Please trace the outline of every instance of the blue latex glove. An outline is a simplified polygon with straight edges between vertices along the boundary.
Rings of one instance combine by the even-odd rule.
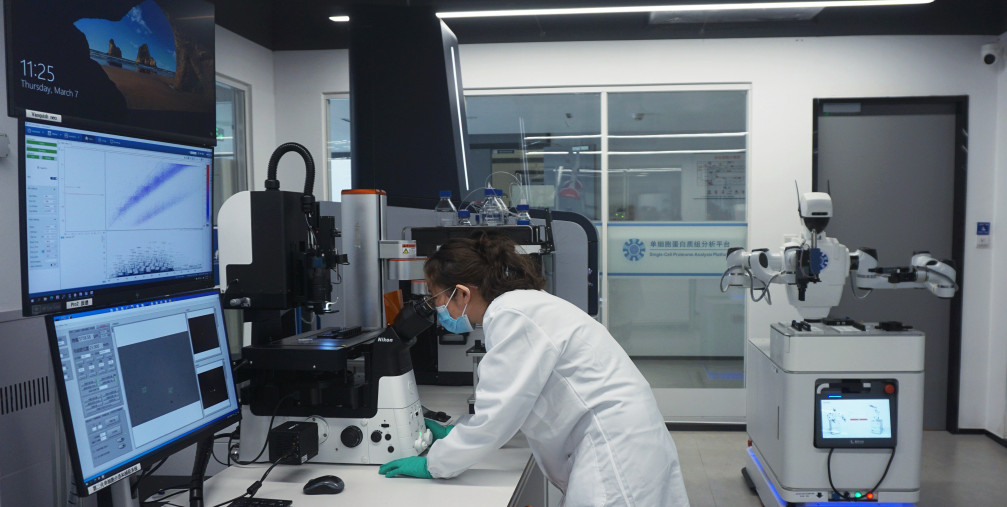
[[[379,469],[379,473],[389,478],[400,476],[407,476],[420,478],[433,479],[427,468],[427,457],[407,457],[391,461],[383,465]]]
[[[434,441],[441,439],[448,435],[448,434],[455,425],[451,425],[443,426],[436,422],[430,419],[424,419],[427,428],[431,431]]]

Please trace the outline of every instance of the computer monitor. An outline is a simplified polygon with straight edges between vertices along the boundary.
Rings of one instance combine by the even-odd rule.
[[[67,2],[63,0],[4,0],[7,101],[9,116],[31,119],[61,118],[95,125],[129,129],[129,133],[162,137],[179,142],[215,143],[215,39],[214,4],[203,0],[139,0],[131,2]]]
[[[163,458],[236,422],[240,416],[218,291],[212,290],[82,312],[52,315],[46,318],[59,400],[78,494],[88,495],[140,470],[142,464]]]
[[[92,307],[104,307],[163,295],[206,288],[213,286],[212,207],[212,149],[200,146],[175,144],[23,120],[20,126],[20,158],[22,306],[24,315],[38,315]]]

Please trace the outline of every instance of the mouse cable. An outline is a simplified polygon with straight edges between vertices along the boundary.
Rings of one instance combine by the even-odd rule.
[[[827,473],[830,486],[834,494],[841,498],[848,499],[848,496],[841,494],[834,485],[831,472],[831,460],[833,452],[836,448],[831,448],[827,458]],[[881,477],[874,487],[870,489],[867,493],[873,493],[878,489],[885,478],[886,477],[892,463],[894,456],[895,448],[893,447],[885,469]]]
[[[245,497],[252,498],[261,487],[263,482],[277,465],[285,459],[296,454],[296,450],[292,449],[290,451],[279,458],[272,463],[259,480],[255,481],[252,485],[247,488],[246,492],[239,496],[216,505],[215,507],[222,507],[230,504],[237,500]]]

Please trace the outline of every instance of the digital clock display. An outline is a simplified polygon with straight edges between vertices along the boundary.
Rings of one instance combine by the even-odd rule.
[[[55,81],[55,75],[53,72],[53,66],[40,62],[27,61],[22,59],[21,62],[23,76],[28,78],[51,82]]]

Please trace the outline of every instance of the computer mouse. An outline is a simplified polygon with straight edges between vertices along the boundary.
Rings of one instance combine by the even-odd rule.
[[[303,490],[304,494],[312,495],[325,494],[336,494],[342,492],[344,488],[344,482],[339,477],[332,475],[325,475],[310,480],[304,485]]]

